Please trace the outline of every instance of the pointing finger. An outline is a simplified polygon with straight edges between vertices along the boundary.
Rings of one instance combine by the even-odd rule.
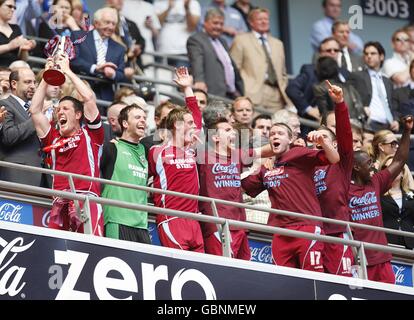
[[[329,80],[325,80],[325,82],[329,87],[329,89],[333,89],[333,85],[331,84]]]

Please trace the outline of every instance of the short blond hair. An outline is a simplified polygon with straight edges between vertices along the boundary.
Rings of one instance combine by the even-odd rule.
[[[380,143],[384,143],[386,140],[386,136],[393,133],[392,131],[385,129],[378,131],[374,134],[373,140],[370,147],[369,147],[367,151],[368,153],[375,162],[379,157],[380,153],[379,145]]]
[[[248,15],[248,22],[251,22],[253,19],[255,15],[262,13],[267,13],[270,17],[270,11],[266,8],[256,8],[252,10],[251,10]]]

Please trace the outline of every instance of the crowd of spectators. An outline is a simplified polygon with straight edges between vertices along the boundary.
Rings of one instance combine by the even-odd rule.
[[[85,0],[0,0],[0,160],[52,169],[138,185],[266,207],[414,232],[414,182],[409,161],[409,137],[413,126],[414,100],[414,29],[412,25],[395,31],[392,36],[393,54],[388,56],[378,39],[362,39],[351,31],[348,22],[341,20],[341,0],[322,0],[324,17],[312,25],[310,41],[314,54],[295,76],[288,80],[283,42],[270,34],[270,13],[268,9],[253,6],[249,0],[237,0],[230,6],[223,0],[213,0],[203,7],[197,0],[106,0],[106,6],[91,13]],[[146,205],[151,202],[157,207],[244,221],[252,221],[288,229],[349,239],[348,231],[344,228],[301,217],[289,217],[218,204],[214,210],[209,203],[157,193],[149,194],[143,191],[74,179],[75,192]],[[276,235],[271,243],[274,264],[351,277],[355,260],[350,247]],[[213,224],[158,214],[157,229],[162,245],[173,248],[222,255],[221,228]],[[151,244],[147,212],[92,204],[88,225],[94,235]],[[174,68],[174,83],[185,98],[185,107],[165,98],[156,106],[152,98],[135,89],[135,75],[146,75],[146,65],[155,61],[149,53],[168,54],[168,65]],[[83,232],[86,225],[82,203],[56,197],[53,202],[49,228]],[[0,168],[0,180],[71,191],[69,183],[65,178],[34,173],[25,173],[9,168]],[[393,283],[394,279],[390,265],[391,256],[367,250],[368,279]],[[68,37],[77,42],[74,59],[70,60],[67,52],[45,57],[45,42],[30,40],[29,34],[43,38]],[[355,229],[352,233],[355,239],[384,245],[390,243],[412,249],[414,239]],[[246,229],[230,227],[232,257],[250,260]],[[42,77],[43,72],[58,68],[65,76],[66,82],[60,86],[49,85]],[[26,62],[29,55],[47,58],[40,71]],[[300,123],[301,117],[319,125],[315,128]]]

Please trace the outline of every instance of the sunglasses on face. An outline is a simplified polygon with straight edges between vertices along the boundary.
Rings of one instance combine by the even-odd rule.
[[[394,148],[395,147],[399,146],[399,145],[398,141],[392,141],[388,143],[382,143],[385,145],[389,145]]]
[[[395,38],[395,41],[404,42],[408,42],[409,40],[409,38],[402,38],[398,37],[400,38]]]

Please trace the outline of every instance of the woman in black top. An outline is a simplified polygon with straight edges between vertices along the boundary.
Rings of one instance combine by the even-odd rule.
[[[413,191],[409,189],[409,183],[407,177],[411,174],[405,166],[399,176],[393,181],[391,189],[385,194],[381,196],[381,204],[383,215],[383,219],[384,227],[392,229],[413,232],[413,236],[414,236],[414,195]],[[389,234],[386,235],[389,243],[400,245],[410,249],[414,249],[414,237],[405,237]],[[389,166],[392,161],[393,156],[391,155],[384,159],[380,168],[381,170]]]
[[[0,66],[9,66],[14,60],[27,60],[28,52],[34,48],[36,44],[33,40],[28,40],[23,37],[19,26],[8,23],[11,19],[15,10],[16,5],[14,0],[0,0]]]

